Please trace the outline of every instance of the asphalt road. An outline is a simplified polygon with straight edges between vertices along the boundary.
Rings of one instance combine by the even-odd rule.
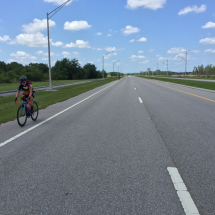
[[[215,94],[157,81],[133,77],[127,77],[90,91],[61,103],[58,103],[40,111],[38,120],[34,122],[29,120],[24,128],[19,127],[16,120],[0,125],[0,214],[130,214],[181,215],[185,213],[166,167],[177,167],[189,192],[198,209],[200,214],[215,215],[215,161],[214,116]],[[19,134],[20,136],[10,141],[4,142]],[[139,97],[144,102],[140,103]]]
[[[55,88],[68,86],[72,85],[85,83],[99,80],[104,80],[102,79],[93,79],[95,80],[84,81],[80,81],[69,83],[54,85],[52,85],[53,89]],[[11,95],[15,95],[17,91],[18,90],[10,90],[8,91],[0,91],[0,96],[4,96],[5,97]],[[36,91],[40,91],[49,90],[49,86],[42,86],[40,87],[34,87],[35,92]],[[17,87],[18,89],[18,84]]]

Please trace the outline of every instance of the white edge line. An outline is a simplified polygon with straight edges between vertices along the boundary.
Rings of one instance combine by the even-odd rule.
[[[177,168],[173,167],[167,167],[167,169],[170,175],[175,188],[177,192],[179,198],[181,202],[181,203],[186,215],[192,215],[190,214],[200,215],[198,210],[190,194],[187,190],[186,185],[184,184],[182,179],[179,173]]]
[[[0,147],[1,147],[12,141],[25,134],[39,126],[54,118],[70,109],[81,103],[86,100],[102,91],[116,83],[117,82],[115,82],[111,84],[99,91],[82,100],[75,104],[69,107],[47,119],[30,128],[25,131],[20,133],[21,134],[16,135],[13,137],[1,143],[0,142]]]
[[[142,99],[139,97],[138,98],[140,103],[143,103]]]

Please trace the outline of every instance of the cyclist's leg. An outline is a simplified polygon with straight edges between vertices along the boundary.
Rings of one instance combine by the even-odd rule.
[[[33,100],[36,94],[36,92],[34,90],[30,99],[31,106],[31,110],[33,110]]]

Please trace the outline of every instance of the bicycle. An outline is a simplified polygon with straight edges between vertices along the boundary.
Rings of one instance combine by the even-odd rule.
[[[23,104],[19,106],[17,113],[17,121],[19,125],[19,126],[23,127],[26,123],[27,122],[27,118],[30,118],[30,116],[33,121],[37,121],[36,120],[38,116],[38,112],[39,112],[37,103],[34,100],[33,102],[34,106],[33,107],[33,112],[31,113],[32,110],[30,108],[30,104],[31,104],[29,100],[28,100],[23,97],[24,98],[18,98],[17,100],[23,100]],[[17,105],[19,103],[16,101]]]

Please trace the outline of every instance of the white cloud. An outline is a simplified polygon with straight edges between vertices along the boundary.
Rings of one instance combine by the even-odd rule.
[[[207,22],[209,23],[205,23],[207,24],[201,27],[203,28],[215,28],[215,23],[211,22]]]
[[[116,51],[116,48],[114,47],[105,47],[104,50],[106,50],[108,52],[112,51]]]
[[[136,61],[138,59],[144,59],[145,57],[146,56],[137,55],[139,56],[133,55],[130,57],[131,62],[132,61]]]
[[[76,48],[74,47],[81,48],[91,48],[91,46],[90,46],[88,41],[78,40],[76,40],[76,43],[72,43],[72,42],[69,44],[67,44],[63,47],[66,48]]]
[[[113,35],[109,34],[107,36],[109,37]]]
[[[206,49],[208,50],[205,50],[205,52],[210,53],[215,53],[215,50],[210,49]]]
[[[164,57],[159,57],[158,60],[166,60],[168,58]]]
[[[102,49],[101,48],[97,48],[97,51],[101,51]]]
[[[156,57],[160,57],[160,55],[156,55]]]
[[[139,55],[141,53],[145,53],[142,51],[138,51]]]
[[[136,40],[134,39],[133,39],[128,42],[134,42]]]
[[[72,52],[72,55],[76,57],[79,57],[80,55],[80,53],[78,52]]]
[[[149,62],[149,60],[146,60],[138,63],[145,64]]]
[[[152,52],[155,50],[151,49],[147,51]]]
[[[211,38],[208,38],[202,39],[199,41],[200,43],[209,44],[215,44],[215,37]]]
[[[191,12],[200,13],[204,12],[206,10],[207,6],[203,4],[204,5],[201,5],[198,9],[198,6],[194,5],[193,6],[189,6],[179,11],[178,15],[183,15]]]
[[[147,39],[143,37],[138,40],[136,41],[143,42],[147,41]]]
[[[31,55],[26,53],[22,51],[18,51],[15,53],[9,54],[13,57],[14,57],[19,60],[34,60],[37,58],[35,56],[31,56]]]
[[[37,19],[35,19],[32,21],[34,22],[27,25],[22,25],[23,31],[26,33],[33,34],[47,29],[47,20],[45,19],[41,20]],[[49,27],[52,27],[56,25],[54,21],[50,20],[49,21]]]
[[[139,28],[130,26],[131,25],[127,25],[125,28],[121,29],[121,30],[124,35],[128,35],[133,33],[137,33],[141,30]]]
[[[45,38],[44,35],[42,33],[38,32],[39,33],[31,34],[18,34],[20,35],[16,36],[16,39],[14,40],[9,42],[10,45],[18,44],[30,46],[28,47],[47,47],[48,40],[46,36]],[[51,38],[50,41],[52,41]]]
[[[0,37],[0,41],[2,42],[6,42],[6,41],[10,40],[10,37],[6,35],[2,37]]]
[[[167,53],[171,54],[175,54],[185,52],[186,50],[185,49],[180,47],[181,48],[171,48],[170,51],[169,49]]]
[[[44,61],[48,61],[48,58],[43,58],[40,60]]]
[[[61,46],[64,44],[62,42],[58,41],[54,43],[53,41],[52,44],[54,46],[58,46],[56,47]]]
[[[41,55],[48,56],[48,53],[44,53],[44,52],[40,50],[41,51],[37,51],[36,53],[37,55]],[[56,53],[50,52],[50,56],[54,56],[55,54]]]
[[[77,31],[90,28],[92,26],[90,25],[85,21],[73,21],[69,23],[68,20],[66,23],[65,21],[64,28],[66,30]]]
[[[60,5],[66,2],[64,1],[66,0],[45,0],[45,2],[52,3],[57,4],[55,5]],[[73,0],[71,0],[71,1],[66,4],[66,5],[70,4]]]
[[[102,35],[102,32],[99,32],[95,34],[99,36]]]
[[[64,51],[62,53],[65,59],[66,58],[71,56],[72,55],[68,52]]]
[[[43,55],[45,53],[42,51],[37,51],[36,54],[39,55]]]
[[[139,7],[150,8],[148,9],[156,10],[160,8],[164,8],[163,7],[166,2],[166,0],[127,0],[127,5],[125,6],[129,9],[135,9]]]
[[[200,53],[200,50],[192,50],[189,52],[194,53]]]

